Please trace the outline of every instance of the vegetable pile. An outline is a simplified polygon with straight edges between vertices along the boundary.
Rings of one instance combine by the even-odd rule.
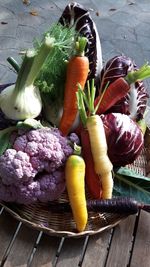
[[[16,81],[6,85],[0,85],[0,201],[13,202],[26,205],[39,202],[52,203],[48,206],[54,211],[72,211],[78,232],[84,231],[88,223],[88,215],[90,211],[98,212],[102,211],[120,213],[133,214],[142,209],[149,212],[150,196],[149,186],[150,178],[132,171],[127,167],[135,161],[144,149],[145,134],[148,130],[148,126],[145,120],[145,115],[147,111],[148,94],[144,83],[144,79],[150,78],[150,67],[148,63],[138,68],[133,60],[124,55],[117,55],[111,59],[102,67],[102,59],[100,41],[96,26],[87,10],[76,3],[68,5],[57,23],[53,24],[40,40],[33,44],[33,48],[26,51],[19,66],[13,57],[8,57],[9,63],[14,67],[17,76]],[[52,202],[59,200],[65,191],[68,196],[66,203],[58,204]]]

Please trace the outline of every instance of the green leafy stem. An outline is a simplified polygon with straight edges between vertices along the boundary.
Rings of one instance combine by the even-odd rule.
[[[113,194],[117,196],[119,195],[122,196],[134,197],[136,200],[141,201],[146,203],[150,203],[150,178],[139,174],[134,171],[129,169],[126,167],[122,167],[116,171],[115,172],[114,185],[114,189]]]

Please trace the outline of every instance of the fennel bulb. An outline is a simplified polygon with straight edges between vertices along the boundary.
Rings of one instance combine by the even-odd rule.
[[[3,90],[0,95],[0,107],[2,111],[9,119],[16,120],[24,120],[30,118],[35,118],[41,113],[42,107],[42,102],[38,86],[34,86],[34,82],[37,76],[47,57],[54,46],[55,39],[47,35],[39,48],[38,52],[35,50],[28,50],[25,55],[20,69],[18,75],[17,79],[16,84],[8,87]]]
[[[16,86],[12,85],[3,90],[0,96],[0,106],[3,112],[6,116],[8,118],[15,120],[23,120],[29,118],[35,118],[40,114],[42,107],[42,103],[40,94],[38,88],[33,85],[27,86],[24,89],[22,94],[22,91],[18,93],[18,92],[15,91],[15,87]]]

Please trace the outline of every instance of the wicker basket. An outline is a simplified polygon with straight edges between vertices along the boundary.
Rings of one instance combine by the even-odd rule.
[[[127,215],[122,215],[107,213],[98,213],[90,212],[88,221],[86,229],[81,234],[76,231],[75,223],[71,213],[65,213],[50,212],[48,204],[38,203],[30,205],[21,205],[10,203],[6,203],[2,202],[1,205],[14,217],[18,220],[29,226],[33,228],[44,232],[50,235],[56,236],[67,237],[79,237],[87,235],[93,235],[102,232],[119,224],[121,220],[127,218]],[[146,176],[146,165],[147,161],[146,156],[146,149],[144,148],[141,153],[139,157],[135,160],[133,164],[129,165],[128,164],[128,168],[132,169],[141,174]],[[68,200],[65,192],[59,200],[59,203]]]

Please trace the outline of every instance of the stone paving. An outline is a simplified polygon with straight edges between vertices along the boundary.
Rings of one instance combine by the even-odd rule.
[[[146,61],[150,61],[150,0],[80,0],[79,3],[89,9],[94,20],[97,26],[101,41],[103,60],[104,62],[116,55],[120,54],[124,54],[134,59],[137,65],[140,66]],[[49,0],[29,0],[0,0],[0,83],[14,81],[16,77],[15,73],[11,70],[9,65],[6,60],[8,56],[12,56],[19,61],[20,57],[19,53],[24,49],[32,46],[32,42],[35,37],[40,37],[43,32],[46,31],[49,26],[59,18],[62,12],[69,1],[63,0],[57,0],[53,1]],[[145,83],[150,84],[149,80]]]

